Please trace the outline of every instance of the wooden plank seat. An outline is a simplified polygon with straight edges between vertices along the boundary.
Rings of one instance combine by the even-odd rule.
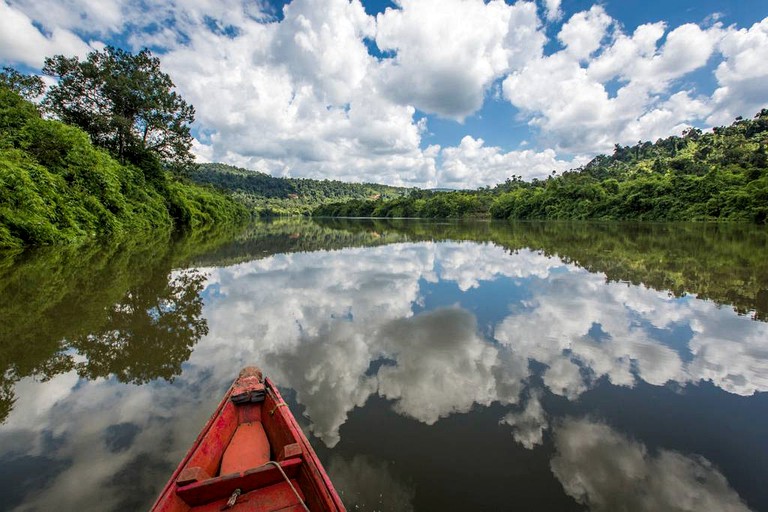
[[[177,488],[176,493],[184,502],[191,506],[198,506],[210,502],[223,499],[228,499],[238,488],[244,494],[283,482],[284,484],[285,479],[277,468],[271,465],[250,469],[241,473],[233,473],[190,483]],[[297,477],[302,462],[301,458],[296,457],[278,463],[291,481]]]

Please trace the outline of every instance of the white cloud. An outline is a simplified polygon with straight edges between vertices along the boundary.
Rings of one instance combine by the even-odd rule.
[[[714,53],[724,32],[719,24],[703,29],[693,24],[686,24],[667,32],[665,23],[642,24],[631,36],[623,34],[601,7],[595,6],[589,11],[578,13],[563,25],[558,37],[565,46],[563,50],[532,62],[522,70],[512,72],[503,83],[504,97],[528,116],[530,125],[541,130],[542,137],[563,151],[589,153],[609,152],[615,143],[626,144],[677,134],[693,123],[701,123],[713,109],[710,99],[690,90],[674,90],[675,82],[690,73],[705,66]],[[614,26],[612,34],[607,33]]]
[[[709,126],[728,123],[737,115],[751,115],[768,103],[768,94],[762,84],[768,75],[768,70],[760,56],[768,50],[768,18],[748,29],[724,28],[718,22],[706,28],[689,23],[668,31],[664,22],[641,25],[629,36],[616,29],[608,36],[607,31],[614,23],[599,6],[589,11],[575,14],[563,27],[558,36],[566,47],[561,51],[532,62],[521,71],[513,71],[503,84],[504,97],[528,115],[531,126],[541,130],[542,139],[565,151],[590,153],[609,152],[614,143],[628,144],[675,134],[692,125]],[[690,73],[700,69],[718,54],[722,59],[715,72],[719,87],[710,98],[694,89],[675,89],[677,82]]]
[[[686,24],[676,28],[667,34],[665,43],[658,52],[650,58],[640,59],[632,63],[633,69],[627,75],[629,80],[645,85],[654,92],[666,89],[670,81],[676,79],[704,66],[712,54],[721,36],[720,26],[716,25],[704,30],[694,24]]]
[[[464,292],[474,288],[479,288],[483,282],[490,282],[502,277],[526,278],[534,276],[545,280],[556,262],[540,254],[527,252],[519,257],[510,259],[507,254],[494,248],[492,244],[465,243],[443,243],[435,247],[435,256],[441,263],[436,277],[443,281],[455,282],[459,289]]]
[[[719,49],[725,59],[717,66],[715,73],[719,87],[714,93],[713,98],[716,108],[707,121],[711,125],[728,124],[737,116],[749,116],[768,105],[768,101],[765,84],[768,79],[768,61],[765,57],[768,53],[768,17],[748,29],[729,29],[720,42]]]
[[[113,379],[79,380],[74,373],[59,375],[44,383],[20,382],[22,394],[0,436],[0,453],[44,459],[50,479],[46,481],[45,493],[33,488],[16,510],[74,510],[89,511],[146,509],[178,462],[182,458],[226,388],[222,380],[206,378],[194,370],[190,375],[181,377],[175,385],[161,384],[137,387],[118,383]],[[7,440],[24,439],[23,449]],[[120,426],[129,434],[121,435]],[[85,480],[91,485],[81,485]]]
[[[593,386],[594,382],[605,376],[614,385],[633,387],[637,378],[658,387],[672,381],[681,385],[707,381],[728,392],[744,396],[768,390],[768,365],[762,357],[768,337],[768,325],[734,315],[707,301],[674,299],[659,291],[604,282],[604,276],[573,271],[551,275],[526,304],[497,325],[494,336],[498,341],[511,349],[518,357],[535,360],[547,367],[543,375],[544,384],[552,393],[574,399]],[[659,342],[648,327],[664,330],[676,325],[687,325],[694,333],[688,342],[675,348]],[[590,332],[597,325],[605,338],[596,340]],[[682,357],[689,352],[690,359]]]
[[[52,31],[59,29],[89,33],[105,34],[121,30],[124,25],[124,20],[128,6],[124,0],[12,0],[13,7],[30,18],[40,23],[45,30]]]
[[[546,177],[553,171],[561,172],[585,164],[589,159],[585,157],[577,157],[569,161],[558,159],[555,151],[550,149],[539,152],[532,150],[528,150],[504,152],[501,148],[493,146],[485,146],[483,139],[475,139],[470,136],[465,136],[457,147],[446,147],[441,150],[442,162],[440,176],[440,182],[442,186],[472,188],[500,183],[516,174],[527,180]]]
[[[545,16],[547,21],[551,22],[558,21],[562,17],[563,13],[561,9],[561,0],[543,0],[545,11]]]
[[[359,2],[297,0],[285,8],[283,22],[265,25],[252,20],[242,21],[236,38],[204,31],[194,33],[189,44],[169,51],[163,57],[164,66],[175,76],[182,93],[196,106],[201,126],[210,127],[211,135],[196,148],[206,159],[226,162],[280,175],[377,181],[401,184],[434,184],[436,180],[435,158],[438,148],[420,149],[422,126],[415,122],[413,106],[393,104],[379,94],[375,74],[376,61],[369,55],[362,39],[373,34],[374,20],[365,14]],[[216,90],[216,101],[210,101],[211,90]]]
[[[581,12],[574,15],[563,25],[557,37],[565,47],[565,52],[577,60],[584,60],[600,48],[600,43],[613,21],[611,17],[607,15],[601,6],[595,5],[588,11]]]
[[[211,283],[217,283],[221,297],[207,305],[206,313],[211,331],[203,348],[197,348],[189,362],[205,367],[220,361],[222,368],[232,365],[232,360],[258,360],[277,383],[290,383],[311,422],[311,431],[330,447],[339,442],[339,428],[346,422],[348,413],[375,393],[396,401],[395,409],[403,414],[430,423],[450,414],[467,411],[476,403],[487,405],[494,401],[515,402],[528,371],[526,362],[500,350],[477,333],[474,316],[458,307],[414,316],[413,309],[420,300],[420,281],[448,281],[464,287],[505,276],[545,275],[551,260],[528,252],[515,261],[499,247],[456,243],[437,244],[393,245],[369,250],[353,249],[330,253],[283,255],[230,268],[209,270]],[[382,358],[396,362],[396,366],[383,366],[373,376],[366,373],[373,362]],[[434,378],[445,379],[444,386],[434,387]],[[233,317],[249,317],[248,323],[234,322]],[[255,290],[276,290],[267,296]],[[436,329],[444,330],[446,335],[434,336]],[[283,312],[293,312],[288,322]]]
[[[541,53],[545,38],[538,30],[539,22],[534,4],[525,2],[509,5],[499,0],[493,0],[487,3],[479,0],[462,1],[458,0],[401,0],[398,9],[389,9],[377,16],[376,43],[381,50],[397,52],[394,58],[384,60],[381,64],[383,92],[401,104],[411,104],[424,111],[460,120],[479,109],[490,84],[509,69],[519,67]]]
[[[204,161],[221,161],[277,175],[380,182],[410,186],[467,188],[503,182],[511,173],[535,178],[584,162],[583,156],[612,150],[614,143],[627,144],[678,134],[686,127],[729,123],[737,115],[750,116],[768,103],[768,94],[762,84],[768,76],[764,55],[768,49],[768,18],[748,28],[725,27],[713,16],[703,23],[671,27],[662,21],[642,25],[627,35],[602,6],[597,5],[569,17],[555,35],[564,48],[547,56],[543,53],[547,40],[543,20],[555,31],[564,12],[561,0],[541,0],[541,20],[535,2],[403,0],[375,17],[366,14],[360,0],[294,0],[286,5],[279,23],[264,2],[193,0],[187,2],[147,0],[139,6],[126,0],[18,0],[0,2],[0,62],[38,67],[46,56],[60,53],[81,55],[104,44],[96,39],[127,41],[132,48],[154,47],[185,98],[197,108],[195,153]],[[537,143],[527,152],[485,146],[477,136],[468,132],[457,146],[424,143],[429,121],[418,110],[460,122],[476,113],[501,88],[504,98],[519,111],[516,121],[527,121]],[[684,80],[707,65],[714,67],[717,87],[713,94]],[[384,59],[369,55],[368,44],[385,51]]]
[[[588,70],[589,76],[596,81],[603,83],[613,78],[621,76],[628,80],[627,68],[644,59],[650,59],[655,55],[658,41],[664,36],[666,29],[666,24],[661,22],[640,25],[631,36],[617,32],[613,43],[602,51],[598,56],[589,63]]]
[[[540,401],[542,393],[538,390],[529,390],[529,396],[524,408],[520,411],[514,412],[510,412],[501,419],[500,423],[508,425],[512,427],[512,434],[515,440],[527,449],[531,449],[543,443],[544,431],[548,429],[548,424],[547,415]]]
[[[12,63],[18,63],[33,67],[42,67],[44,58],[56,54],[85,56],[92,48],[72,31],[59,27],[54,27],[45,34],[32,24],[34,19],[9,4],[4,0],[0,0],[0,59]]]
[[[692,512],[706,510],[729,512],[749,512],[748,508],[729,484],[725,477],[705,458],[695,455],[690,456],[663,449],[653,454],[641,443],[630,439],[604,424],[584,419],[566,418],[554,428],[555,445],[557,452],[551,463],[552,472],[560,481],[566,493],[596,512],[617,510],[646,511],[672,510]]]
[[[474,404],[489,405],[493,402],[515,403],[522,388],[521,380],[528,374],[527,361],[505,358],[501,352],[477,333],[476,321],[471,313],[459,308],[446,308],[395,321],[384,326],[380,334],[387,354],[398,363],[393,366],[384,366],[378,371],[379,395],[396,401],[394,407],[396,411],[430,425],[439,419],[455,413],[467,413]]]

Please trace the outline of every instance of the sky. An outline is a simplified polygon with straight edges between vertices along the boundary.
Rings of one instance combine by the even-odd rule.
[[[157,57],[183,97],[196,108],[193,150],[199,162],[222,162],[279,176],[338,179],[424,187],[473,188],[497,184],[514,175],[530,180],[581,166],[600,153],[611,153],[613,146],[680,134],[687,127],[709,128],[731,123],[736,116],[750,117],[768,105],[768,8],[766,0],[602,0],[548,0],[505,2],[501,0],[295,0],[288,2],[269,0],[0,0],[0,64],[39,74],[44,58],[56,54],[81,56],[110,44],[135,52],[147,46]]]

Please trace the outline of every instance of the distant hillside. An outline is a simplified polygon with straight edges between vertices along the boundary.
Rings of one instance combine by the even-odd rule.
[[[406,196],[412,189],[368,183],[347,183],[335,180],[320,180],[297,178],[277,178],[261,172],[248,170],[219,163],[212,164],[198,164],[197,170],[191,173],[191,179],[197,183],[210,185],[229,192],[237,199],[247,205],[256,213],[262,216],[294,214],[309,214],[314,208],[327,203],[339,203],[355,199],[360,200],[383,200]]]
[[[419,217],[432,218],[490,217],[508,219],[587,219],[668,221],[713,220],[768,222],[768,109],[764,109],[752,119],[737,119],[731,126],[714,128],[710,134],[693,128],[679,135],[626,147],[616,144],[613,155],[600,155],[582,168],[528,183],[516,175],[492,189],[471,191],[438,192],[420,191],[393,200],[376,202],[364,200],[320,206],[313,215],[322,216]]]

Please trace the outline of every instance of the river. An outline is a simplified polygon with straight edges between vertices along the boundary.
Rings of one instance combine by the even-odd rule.
[[[277,384],[328,471],[348,509],[366,511],[521,510],[731,511],[768,510],[768,232],[764,227],[716,224],[546,223],[444,222],[284,219],[239,229],[160,240],[129,239],[119,243],[42,249],[0,258],[0,511],[146,511],[241,367],[256,363]]]

